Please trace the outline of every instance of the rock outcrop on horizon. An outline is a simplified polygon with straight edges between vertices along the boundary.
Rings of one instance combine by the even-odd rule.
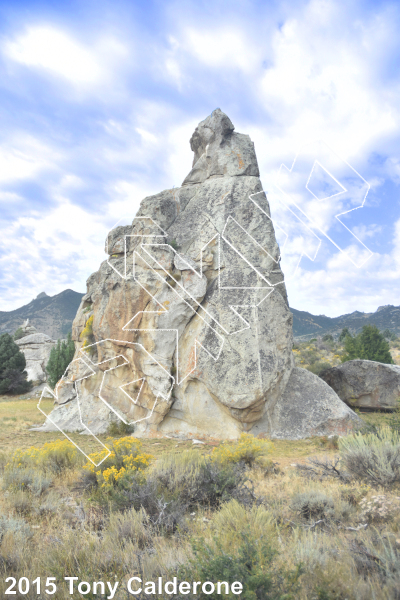
[[[273,436],[285,431],[289,438],[293,412],[302,403],[302,423],[295,436],[349,431],[360,423],[358,417],[336,397],[330,389],[307,371],[294,368],[292,322],[276,239],[267,199],[262,189],[254,146],[248,135],[236,133],[232,121],[219,108],[198,125],[190,141],[194,154],[193,167],[180,188],[166,190],[143,200],[132,224],[117,227],[107,236],[106,249],[109,257],[87,281],[87,290],[73,324],[73,335],[77,351],[66,377],[56,390],[56,407],[43,428],[50,429],[56,425],[66,431],[83,430],[97,433],[105,431],[112,420],[118,418],[135,423],[136,436],[158,436],[236,438],[244,431]],[[304,423],[316,417],[315,425]]]
[[[352,407],[360,408],[394,410],[400,398],[400,366],[365,360],[350,360],[341,365],[326,370],[321,373],[321,377],[345,403]]]
[[[27,374],[27,379],[32,382],[35,387],[47,381],[47,375],[46,368],[50,355],[51,349],[55,346],[57,342],[44,333],[37,332],[36,328],[30,325],[28,321],[21,327],[24,332],[24,336],[15,342],[23,353],[26,360],[26,366],[25,370]]]

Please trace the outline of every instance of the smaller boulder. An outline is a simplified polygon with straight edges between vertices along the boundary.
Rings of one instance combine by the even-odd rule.
[[[25,356],[26,364],[27,379],[31,381],[36,385],[39,385],[47,380],[46,366],[50,356],[51,349],[56,345],[56,341],[52,339],[46,334],[37,332],[23,337],[16,341],[16,343]]]
[[[346,362],[339,366],[328,369],[322,372],[320,376],[336,393],[346,404],[352,407],[393,410],[397,407],[397,402],[400,398],[400,366],[385,364],[373,361],[363,360],[354,360]]]
[[[346,435],[359,428],[363,425],[363,421],[347,406],[343,403],[335,392],[323,381],[308,370],[297,367],[293,370],[284,392],[268,419],[267,415],[251,429],[250,433],[257,436],[265,435],[272,438],[295,440],[315,436],[323,436],[332,434],[341,435]]]

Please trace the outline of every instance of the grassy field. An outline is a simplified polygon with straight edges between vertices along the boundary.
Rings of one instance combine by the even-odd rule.
[[[351,458],[335,439],[317,438],[294,441],[267,441],[245,436],[240,442],[222,443],[210,441],[202,444],[168,438],[138,441],[132,437],[107,439],[114,453],[96,468],[56,432],[29,431],[44,421],[37,407],[37,399],[1,397],[0,406],[0,597],[5,597],[5,577],[57,578],[57,595],[38,595],[32,587],[28,594],[16,594],[15,598],[86,598],[103,600],[108,594],[69,592],[62,579],[66,574],[78,577],[78,581],[119,582],[114,600],[134,598],[221,598],[215,594],[182,595],[176,594],[131,595],[127,589],[129,577],[137,576],[148,581],[178,577],[178,581],[242,581],[245,593],[221,597],[254,600],[397,600],[400,587],[400,437],[393,438],[390,454],[396,476],[391,478],[385,451],[372,479],[362,465],[373,456],[367,446],[363,460]],[[384,413],[360,414],[371,425],[391,424],[391,416]],[[70,438],[79,444],[83,436],[73,433]],[[374,444],[372,433],[362,438]],[[50,399],[44,409],[53,408]],[[93,452],[99,450],[93,441]]]
[[[7,396],[0,396],[0,446],[3,451],[10,452],[17,448],[26,449],[32,446],[40,447],[45,443],[65,438],[60,432],[44,432],[30,431],[31,428],[44,424],[44,417],[37,408],[38,398],[11,399]],[[294,460],[302,462],[309,457],[317,454],[334,452],[325,441],[318,438],[294,441],[274,440],[274,451],[271,458],[283,467],[289,467]],[[218,442],[212,441],[194,445],[191,440],[183,441],[166,438],[142,440],[143,451],[158,454],[168,451],[180,452],[195,447],[202,453],[211,452]],[[361,416],[374,423],[385,422],[388,416],[382,413],[370,413]],[[85,444],[93,453],[97,448],[96,441],[91,441],[91,437],[85,436]],[[50,412],[54,402],[50,399],[44,399],[41,405],[46,412]],[[72,433],[68,436],[78,445],[82,442],[82,435]],[[107,434],[97,436],[105,444]]]

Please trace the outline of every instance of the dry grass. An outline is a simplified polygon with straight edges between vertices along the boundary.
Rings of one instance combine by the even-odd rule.
[[[256,466],[247,472],[257,501],[252,505],[231,500],[216,508],[199,505],[183,514],[177,530],[161,531],[143,509],[122,511],[95,503],[89,491],[78,484],[82,469],[78,466],[53,477],[48,487],[37,485],[28,490],[3,491],[0,497],[0,597],[4,596],[4,575],[34,579],[38,576],[55,576],[60,582],[66,573],[87,581],[120,581],[115,600],[126,600],[128,596],[125,588],[128,578],[137,575],[149,580],[159,577],[172,578],[184,567],[192,579],[223,569],[224,561],[237,561],[249,540],[266,539],[271,549],[271,562],[263,568],[264,576],[270,568],[274,595],[263,594],[253,598],[281,598],[280,593],[291,589],[293,574],[297,572],[296,591],[285,597],[300,600],[399,600],[400,583],[400,486],[381,487],[354,480],[345,481],[332,477],[308,477],[295,465],[306,464],[309,458],[331,459],[339,453],[330,440],[314,438],[298,441],[276,440],[270,457],[275,469]],[[41,414],[36,410],[37,399],[4,399],[0,399],[0,446],[6,453],[60,439],[60,433],[30,432],[28,428],[41,422]],[[170,465],[182,463],[180,475],[184,479],[189,458],[195,468],[200,462],[196,454],[209,455],[218,442],[195,445],[191,442],[164,438],[142,441],[142,451],[156,456],[157,463],[148,473],[168,471]],[[385,412],[362,415],[369,423],[377,425],[385,423],[390,417]],[[204,560],[191,562],[199,539],[204,543]],[[57,600],[71,598],[66,587],[58,585]],[[72,438],[79,443],[80,434],[72,434]],[[262,560],[261,550],[256,548],[258,560]],[[6,459],[0,455],[0,470]]]

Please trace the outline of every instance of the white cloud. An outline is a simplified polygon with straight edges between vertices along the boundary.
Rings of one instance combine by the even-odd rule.
[[[131,221],[143,197],[180,184],[191,168],[192,156],[188,141],[197,123],[218,104],[232,119],[238,132],[249,133],[255,144],[265,188],[281,163],[290,166],[298,150],[309,141],[324,139],[375,188],[385,182],[381,176],[400,182],[398,151],[400,93],[397,82],[381,75],[398,45],[393,10],[376,8],[374,16],[362,15],[356,6],[324,0],[312,0],[292,8],[282,27],[264,14],[241,19],[233,11],[224,13],[224,19],[188,18],[185,11],[158,30],[151,40],[127,35],[124,23],[119,37],[107,36],[90,28],[86,40],[52,25],[31,26],[3,44],[3,50],[13,67],[10,87],[24,82],[19,65],[71,84],[72,94],[95,89],[98,97],[82,107],[98,121],[64,139],[65,146],[72,140],[73,151],[62,155],[36,139],[15,136],[0,147],[0,182],[36,177],[40,186],[42,172],[51,168],[60,170],[59,184],[51,184],[50,191],[59,204],[50,214],[42,216],[39,204],[31,204],[38,212],[25,221],[18,219],[6,232],[2,243],[10,256],[0,264],[6,271],[5,280],[25,294],[28,285],[37,292],[55,293],[68,286],[81,290],[85,279],[103,260],[103,244],[106,231],[125,213]],[[362,269],[354,269],[335,248],[321,249],[325,269],[304,263],[300,275],[288,284],[290,301],[294,308],[336,314],[392,302],[400,290],[396,278],[400,279],[400,224],[396,224],[397,250],[376,256]],[[93,202],[93,192],[88,182],[104,182],[104,213],[93,216],[70,200]],[[362,217],[353,230],[369,243],[376,236],[385,238],[387,229],[373,215],[374,228],[363,226]],[[369,178],[367,161],[372,152],[391,155],[380,171]],[[34,234],[34,241],[18,237],[24,229]],[[18,195],[0,197],[0,201],[18,203]],[[63,261],[66,269],[58,272],[51,267]],[[19,281],[20,272],[29,279],[27,284]],[[327,205],[323,218],[331,218]],[[52,125],[51,117],[46,116],[47,127]],[[140,50],[135,53],[131,37]],[[165,92],[165,82],[174,87]],[[64,97],[63,110],[69,111]],[[74,174],[74,161],[80,163]],[[142,69],[137,79],[137,64]]]
[[[308,270],[308,265],[303,261],[301,269],[296,273],[296,277],[287,282],[287,286],[290,305],[297,309],[306,311],[316,314],[325,314],[329,316],[336,316],[357,310],[365,312],[374,312],[379,305],[386,304],[399,305],[398,299],[400,295],[400,218],[394,225],[391,249],[387,254],[374,253],[362,268],[357,268],[349,261],[345,254],[338,252],[333,252],[325,240],[325,248],[330,254],[322,268],[315,270]],[[285,263],[281,265],[285,273]]]
[[[10,225],[2,229],[0,248],[4,253],[0,260],[3,284],[8,282],[12,292],[9,296],[2,298],[2,310],[11,310],[34,297],[44,289],[49,295],[57,294],[68,286],[80,291],[85,289],[84,283],[91,272],[96,269],[105,257],[103,250],[107,227],[87,211],[70,203],[68,199],[60,197],[58,206],[46,215],[40,215],[27,217],[21,216]]]
[[[73,174],[67,174],[62,177],[62,178],[60,182],[60,188],[65,189],[80,189],[84,187],[85,187],[85,182],[79,177]]]
[[[189,53],[201,63],[213,69],[228,69],[226,70],[238,69],[244,72],[252,72],[260,66],[259,62],[261,53],[260,44],[251,39],[244,30],[231,26],[219,26],[199,29],[192,27],[186,29],[182,45],[182,50]]]
[[[116,78],[128,56],[132,66],[132,44],[125,44],[111,36],[106,34],[99,36],[91,46],[82,43],[64,31],[51,25],[33,25],[26,28],[24,32],[5,42],[2,49],[7,58],[22,65],[68,82],[81,91],[85,92],[107,85],[109,94],[115,91],[111,84]]]
[[[306,5],[303,12],[288,20],[273,38],[273,67],[267,70],[259,85],[260,98],[276,124],[280,124],[277,134],[270,142],[276,152],[291,139],[293,150],[313,139],[324,138],[340,152],[350,158],[368,152],[376,139],[399,131],[398,92],[391,97],[390,84],[377,88],[376,78],[380,75],[375,63],[371,63],[371,43],[366,43],[363,31],[354,26],[354,16],[346,13],[346,7],[342,4],[337,4],[323,0],[314,0]],[[390,30],[391,24],[382,16],[386,28]]]
[[[44,170],[56,168],[58,163],[62,157],[62,152],[51,147],[42,141],[31,135],[23,133],[15,133],[6,141],[0,147],[0,182],[7,182],[34,177]]]
[[[136,127],[136,131],[141,137],[144,142],[147,143],[155,144],[157,141],[157,137],[153,134],[152,133],[141,128]]]
[[[91,51],[62,31],[50,26],[36,26],[28,29],[26,33],[19,36],[14,40],[6,43],[4,49],[9,58],[27,66],[48,70],[67,79],[73,83],[97,83],[102,76],[102,69],[95,56]]]
[[[24,199],[20,195],[13,192],[0,191],[0,205],[3,204],[15,204],[20,202]]]

